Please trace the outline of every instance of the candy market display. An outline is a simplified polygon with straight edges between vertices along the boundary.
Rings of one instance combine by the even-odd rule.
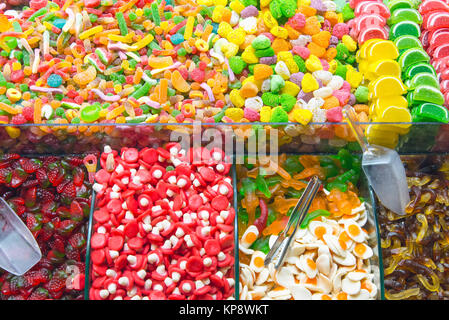
[[[15,154],[5,154],[0,157],[0,196],[6,200],[17,214],[25,223],[37,241],[42,253],[42,258],[39,263],[22,276],[17,276],[4,272],[0,268],[0,300],[6,300],[84,299],[84,275],[86,256],[87,223],[90,211],[91,185],[87,180],[87,173],[84,167],[82,158],[74,157],[48,157],[28,158]]]
[[[286,137],[283,141],[311,145],[328,144],[334,147],[341,147],[353,138],[345,125],[331,125],[343,121],[342,108],[347,105],[353,106],[361,122],[407,122],[407,124],[369,126],[366,133],[370,141],[392,147],[397,146],[399,137],[408,134],[412,122],[425,121],[447,123],[448,117],[436,79],[421,64],[429,65],[430,58],[423,49],[427,45],[419,26],[428,27],[419,10],[420,1],[371,1],[289,0],[284,3],[278,0],[120,1],[56,1],[34,0],[21,7],[1,7],[0,116],[2,144],[14,150],[32,138],[53,149],[61,141],[82,141],[81,145],[100,146],[103,139],[121,139],[129,142],[128,136],[137,135],[150,124],[189,123],[195,120],[205,123],[277,122],[297,124],[279,128]],[[443,16],[431,24],[430,30],[445,28],[444,15],[446,4],[439,0],[431,1],[422,11],[430,13],[443,10]],[[446,60],[439,59],[440,70],[444,71]],[[48,126],[23,127],[23,124],[43,124]],[[143,127],[126,128],[125,124],[139,124]],[[107,123],[115,126],[86,125]],[[174,126],[164,126],[168,130],[175,130]],[[311,122],[324,125],[307,125]]]
[[[234,292],[234,222],[235,212],[231,205],[233,198],[233,183],[229,175],[231,166],[223,151],[216,148],[209,151],[205,148],[191,149],[186,153],[175,142],[162,148],[146,148],[139,151],[132,148],[122,148],[120,154],[107,146],[101,156],[101,168],[96,174],[93,188],[97,192],[96,209],[93,214],[95,221],[91,243],[92,279],[89,295],[93,300],[152,300],[157,299],[182,300],[227,299],[232,297]]]
[[[22,277],[0,271],[0,299],[79,299],[102,300],[302,299],[339,300],[362,299],[446,299],[446,173],[449,162],[446,157],[404,157],[412,199],[404,217],[395,216],[380,206],[371,206],[373,197],[360,166],[359,147],[343,117],[343,108],[353,108],[369,142],[396,149],[403,154],[449,151],[449,2],[443,0],[33,0],[9,0],[0,2],[0,194],[32,231],[42,250],[43,259]],[[312,176],[318,176],[323,184],[293,242],[292,249],[280,271],[262,263]],[[263,159],[239,154],[253,149],[249,142],[263,139],[280,154]],[[219,144],[207,148],[208,136]],[[199,145],[184,147],[184,138]],[[383,260],[378,258],[381,238]],[[233,149],[228,151],[230,136]]]
[[[393,300],[405,299],[422,300],[448,299],[448,291],[447,236],[448,204],[446,184],[449,159],[444,156],[435,156],[430,158],[416,157],[409,157],[404,159],[407,166],[408,181],[412,200],[406,210],[406,216],[398,216],[382,207],[379,212],[379,220],[381,231],[381,241],[384,271],[385,298]]]
[[[21,11],[8,11],[2,17],[2,64],[4,68],[1,81],[4,96],[0,105],[3,115],[2,122],[17,125],[25,123],[48,123],[71,124],[102,122],[114,123],[137,122],[189,122],[195,119],[210,123],[247,121],[278,122],[341,121],[341,106],[357,103],[353,92],[362,80],[354,66],[357,43],[347,34],[349,29],[345,21],[352,17],[349,8],[342,14],[344,4],[331,1],[285,2],[277,1],[220,1],[202,0],[194,2],[106,1],[51,1],[35,0]],[[9,136],[17,136],[20,132],[8,126]]]
[[[419,11],[423,16],[423,21],[426,21],[422,25],[422,34],[421,39],[423,46],[431,58],[431,63],[435,70],[440,80],[440,91],[444,94],[445,104],[446,108],[448,106],[449,98],[449,81],[448,67],[449,45],[447,41],[449,38],[449,34],[448,30],[449,26],[449,4],[442,1],[430,1],[423,1],[419,7]]]
[[[329,157],[281,155],[277,168],[271,163],[267,166],[237,166],[240,206],[238,210],[239,224],[240,282],[240,299],[247,300],[271,299],[280,300],[292,299],[297,300],[324,300],[377,299],[378,288],[374,281],[376,268],[372,263],[376,248],[372,247],[373,242],[367,240],[371,237],[366,229],[369,212],[363,199],[359,198],[356,186],[361,168],[359,158],[351,156],[347,150],[342,149],[336,157]],[[264,260],[278,234],[286,226],[291,212],[299,199],[307,184],[307,179],[316,174],[325,182],[325,187],[314,200],[308,214],[295,235],[295,240],[283,266],[276,272],[273,262],[264,268]]]

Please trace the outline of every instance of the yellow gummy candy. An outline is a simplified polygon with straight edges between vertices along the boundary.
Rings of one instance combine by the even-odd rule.
[[[240,108],[244,106],[245,101],[241,96],[238,89],[233,89],[230,93],[230,97],[229,95],[232,104],[236,107],[238,107]]]
[[[83,32],[79,34],[79,38],[82,40],[86,39],[93,35],[97,33],[99,33],[103,31],[103,26],[99,25],[98,25]]]
[[[220,23],[217,32],[221,37],[227,38],[228,34],[233,31],[233,30],[232,26],[228,23],[224,21],[223,21],[221,22]]]
[[[321,63],[321,62],[317,56],[311,54],[307,60],[306,58],[305,65],[308,71],[312,72],[324,69]]]
[[[288,35],[288,30],[282,27],[276,26],[272,28],[271,27],[270,31],[273,35],[279,38],[286,39],[287,39]]]
[[[239,46],[237,44],[231,43],[229,43],[222,46],[222,51],[227,58],[229,58],[236,55],[237,54],[239,50]]]
[[[285,81],[285,85],[281,90],[281,94],[288,94],[292,96],[296,97],[300,91],[300,87],[296,84],[290,81]]]
[[[229,5],[232,10],[239,14],[245,9],[245,6],[238,0],[233,0]]]
[[[246,32],[242,29],[244,28],[239,28],[235,29],[228,33],[227,40],[237,45],[240,45],[244,43],[246,35]]]
[[[312,120],[313,114],[310,110],[306,109],[295,109],[293,112],[294,120],[297,122],[301,123],[302,125],[306,125]]]
[[[8,134],[10,137],[10,138],[14,139],[19,137],[21,133],[20,129],[15,127],[6,127],[5,129]]]
[[[244,112],[243,109],[239,108],[227,108],[224,115],[230,118],[235,122],[236,122],[240,121],[243,117],[244,116]]]
[[[267,106],[263,106],[260,111],[260,121],[263,122],[269,122],[271,117],[271,107]]]
[[[266,11],[263,16],[263,20],[267,28],[271,29],[278,25],[278,23],[276,19],[272,16],[270,11]]]
[[[284,61],[291,74],[299,72],[299,68],[295,61],[292,59]]]
[[[347,70],[346,77],[346,81],[350,84],[352,88],[356,88],[359,86],[363,79],[363,77],[362,73],[357,71],[353,69],[349,70]]]
[[[258,57],[255,54],[255,50],[252,46],[248,46],[243,52],[241,56],[244,62],[251,64],[258,63],[259,61]]]
[[[318,89],[319,87],[319,85],[317,81],[310,73],[306,73],[303,78],[301,82],[301,86],[304,92],[311,92]]]
[[[137,51],[148,45],[154,38],[155,37],[151,34],[146,35],[144,38],[137,42],[127,50],[133,51]]]
[[[293,60],[293,54],[289,51],[279,51],[277,55],[277,60],[279,61],[283,61],[285,62],[289,60]]]
[[[342,40],[343,44],[345,44],[349,51],[352,52],[356,51],[357,49],[357,42],[356,42],[348,35],[343,35]]]

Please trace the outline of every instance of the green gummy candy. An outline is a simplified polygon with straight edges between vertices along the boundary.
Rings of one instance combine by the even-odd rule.
[[[272,122],[288,122],[288,115],[286,111],[280,106],[273,108],[270,120]]]
[[[246,68],[247,64],[240,56],[234,56],[229,59],[229,65],[231,69],[235,74],[239,74]]]
[[[413,104],[418,104],[424,102],[428,102],[433,103],[439,105],[443,105],[445,101],[444,97],[440,90],[436,88],[426,85],[420,85],[413,90],[413,95],[411,96]]]
[[[270,47],[263,49],[255,50],[255,53],[256,57],[260,58],[265,57],[271,57],[275,55],[274,49],[271,47]]]
[[[416,74],[426,72],[426,73],[430,73],[436,76],[436,73],[434,69],[430,64],[426,63],[422,62],[424,63],[418,63],[410,66],[406,69],[405,70],[404,74],[404,78],[409,79],[413,78]]]
[[[275,75],[271,76],[270,84],[271,90],[273,92],[277,92],[282,88],[285,86],[285,80],[279,75]]]
[[[417,48],[412,48],[403,52],[400,56],[398,60],[400,66],[402,70],[404,70],[411,66],[421,62],[426,62],[427,64],[430,60],[430,58],[428,55],[423,49]]]
[[[401,21],[401,22],[394,24],[390,29],[389,38],[393,40],[398,37],[404,35],[411,35],[419,38],[421,34],[421,30],[419,25],[417,23],[410,21]]]
[[[274,18],[277,19],[281,18],[283,15],[281,7],[282,7],[282,3],[276,0],[272,0],[269,6],[270,10],[271,13]]]
[[[256,37],[251,44],[254,49],[259,50],[268,48],[271,46],[271,42],[269,38],[264,35],[260,35]]]
[[[278,106],[280,103],[280,96],[276,94],[274,94],[270,92],[264,92],[261,97],[264,105],[274,107]]]
[[[405,83],[408,88],[413,89],[421,85],[426,85],[434,87],[437,89],[440,89],[440,85],[438,79],[434,75],[429,73],[423,72],[424,73],[419,73],[413,76],[412,80],[407,80]]]
[[[434,122],[449,123],[449,110],[444,107],[440,105],[429,103],[425,103],[411,110],[413,121],[418,122]]]
[[[400,53],[401,53],[408,49],[413,48],[422,48],[422,45],[420,41],[417,37],[409,35],[398,36],[394,41],[394,42]]]
[[[363,86],[359,86],[356,90],[355,93],[355,97],[357,102],[360,103],[367,103],[368,101],[369,91],[367,87]]]
[[[421,15],[416,9],[408,8],[401,8],[392,12],[391,16],[388,21],[389,26],[390,25],[395,24],[404,21],[409,21],[414,22],[420,25],[422,24],[423,20],[423,19]]]
[[[288,94],[282,94],[280,98],[280,103],[283,108],[286,112],[290,112],[296,103],[296,98]]]
[[[349,3],[346,3],[344,7],[343,7],[341,11],[343,19],[345,22],[354,18],[355,18],[355,15],[353,10],[349,5]]]

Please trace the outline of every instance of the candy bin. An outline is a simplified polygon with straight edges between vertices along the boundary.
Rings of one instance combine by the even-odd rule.
[[[88,180],[82,157],[76,155],[70,156],[25,156],[10,153],[0,155],[0,196],[7,201],[10,206],[25,223],[37,241],[42,253],[42,259],[31,269],[21,276],[13,275],[0,270],[0,300],[40,300],[51,299],[74,300],[84,299],[84,279],[88,222],[89,218],[92,187]]]
[[[95,300],[201,300],[208,299],[219,300],[232,298],[235,284],[234,273],[234,231],[235,211],[233,207],[234,190],[230,158],[219,148],[209,149],[200,147],[185,150],[177,143],[168,143],[164,147],[139,149],[123,147],[119,152],[109,146],[105,147],[100,159],[101,169],[96,173],[93,188],[96,193],[95,210],[93,214],[93,233],[90,239],[91,280],[88,298]]]
[[[447,264],[447,202],[448,204],[446,185],[449,160],[448,156],[435,155],[431,156],[412,156],[402,157],[406,165],[408,181],[410,188],[411,201],[406,210],[405,216],[398,216],[380,205],[379,215],[380,231],[384,271],[385,298],[392,300],[408,299],[413,300],[447,300],[449,294],[447,280],[448,271]]]
[[[237,166],[239,207],[238,208],[240,299],[247,300],[322,300],[379,299],[382,295],[382,279],[376,218],[373,206],[373,196],[360,179],[360,158],[349,153],[345,148],[336,155],[324,156],[281,154],[277,162],[271,159],[262,164],[248,160],[247,164]],[[312,176],[317,176],[324,182],[324,187],[314,199],[307,215],[294,236],[294,240],[282,266],[277,271],[272,262],[265,266],[263,261],[279,234],[284,228],[307,183]]]

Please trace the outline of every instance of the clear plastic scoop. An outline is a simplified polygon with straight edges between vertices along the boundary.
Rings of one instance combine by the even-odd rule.
[[[355,111],[351,108],[345,108],[343,112],[363,151],[362,167],[372,188],[383,205],[390,210],[400,215],[405,215],[405,208],[410,201],[410,197],[407,183],[405,170],[402,162],[397,152],[394,150],[380,146],[368,144],[361,128],[355,122]]]
[[[20,218],[16,214],[2,197],[0,197],[0,268],[1,268],[15,275],[22,275],[38,263],[42,256],[40,249],[32,234]]]

